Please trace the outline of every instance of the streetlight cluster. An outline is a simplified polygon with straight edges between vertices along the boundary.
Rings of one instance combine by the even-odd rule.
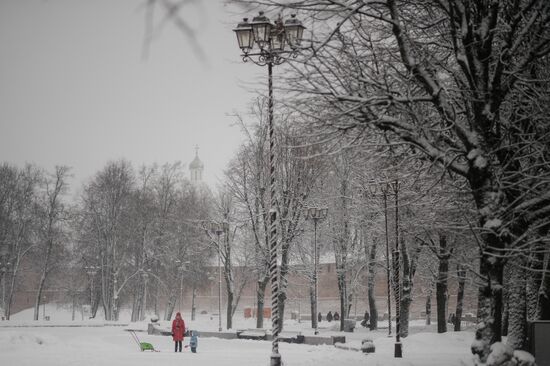
[[[297,19],[295,14],[284,21],[280,16],[272,23],[261,10],[258,16],[254,17],[252,22],[248,22],[248,18],[244,18],[242,22],[238,24],[234,30],[236,34],[239,46],[243,53],[243,61],[247,61],[252,56],[258,56],[258,63],[264,65],[270,62],[281,64],[284,60],[279,56],[284,53],[294,53],[300,46],[303,35],[304,26],[301,21]],[[258,53],[251,53],[256,45],[258,49]],[[290,47],[290,50],[286,47]]]

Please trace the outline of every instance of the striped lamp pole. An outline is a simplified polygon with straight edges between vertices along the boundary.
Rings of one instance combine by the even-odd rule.
[[[277,263],[277,222],[276,201],[275,145],[273,121],[273,65],[279,65],[286,61],[288,57],[297,55],[301,39],[305,28],[299,20],[293,15],[285,21],[280,17],[272,24],[262,11],[249,23],[246,17],[234,30],[236,34],[239,46],[242,52],[242,58],[244,62],[251,61],[257,65],[268,67],[268,126],[269,148],[270,182],[269,235],[269,264],[272,304],[272,351],[270,359],[270,366],[279,366],[283,363],[278,348],[280,324],[278,305],[279,287],[279,273]],[[287,44],[291,49],[284,50]],[[252,51],[256,44],[257,49]]]

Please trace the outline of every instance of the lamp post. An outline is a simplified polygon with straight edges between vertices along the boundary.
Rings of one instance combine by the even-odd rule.
[[[383,195],[384,208],[385,228],[386,255],[386,264],[387,286],[387,297],[388,319],[388,337],[392,337],[391,312],[391,288],[390,284],[391,278],[390,261],[389,250],[388,227],[387,197],[388,191],[388,183],[380,183],[380,187]]]
[[[216,222],[207,222],[202,224],[204,229],[208,234],[216,235],[216,245],[218,253],[218,327],[218,331],[220,332],[222,331],[221,318],[221,309],[222,287],[222,281],[221,258],[220,236],[224,233],[227,224],[226,222],[222,225]]]
[[[239,47],[243,53],[241,55],[244,62],[250,60],[258,66],[268,66],[268,125],[269,147],[270,182],[269,236],[269,247],[270,257],[269,264],[272,299],[271,303],[272,309],[272,353],[270,359],[270,366],[279,366],[282,362],[278,349],[279,319],[278,303],[279,289],[279,283],[277,261],[276,197],[275,176],[275,145],[273,123],[273,98],[272,71],[273,65],[281,65],[286,59],[282,56],[295,56],[302,38],[304,27],[294,14],[284,22],[280,16],[273,25],[262,11],[254,18],[250,24],[247,17],[234,29],[236,34]],[[252,52],[255,43],[258,51]],[[290,50],[284,50],[288,43]]]
[[[312,220],[314,224],[314,271],[313,275],[314,285],[314,299],[312,319],[313,320],[314,332],[315,335],[319,334],[318,325],[317,312],[318,314],[318,281],[317,270],[318,266],[317,241],[317,226],[318,222],[323,220],[327,217],[328,208],[309,207],[306,212],[306,220]]]

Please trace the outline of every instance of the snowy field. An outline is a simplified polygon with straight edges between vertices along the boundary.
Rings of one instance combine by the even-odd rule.
[[[79,365],[85,366],[114,365],[122,366],[181,365],[205,366],[210,365],[241,366],[268,365],[271,343],[264,341],[240,340],[226,340],[215,338],[200,338],[198,351],[195,355],[187,349],[177,355],[173,351],[173,343],[170,337],[149,335],[145,332],[136,332],[142,341],[152,343],[160,352],[141,352],[126,329],[146,330],[146,322],[128,324],[126,317],[122,315],[121,326],[102,326],[105,322],[99,320],[71,321],[71,311],[58,308],[54,305],[48,305],[45,312],[51,316],[51,321],[32,322],[32,311],[28,310],[14,315],[10,321],[0,322],[0,365],[58,366]],[[329,345],[316,346],[280,343],[280,351],[285,366],[335,366],[375,365],[386,366],[402,365],[415,366],[460,366],[473,364],[469,348],[473,338],[472,331],[452,332],[441,335],[425,331],[433,329],[424,327],[421,321],[412,322],[411,335],[403,340],[403,359],[393,359],[394,338],[387,338],[387,328],[372,333],[361,327],[353,333],[346,333],[346,346],[359,347],[361,339],[371,336],[376,347],[376,353],[367,355],[354,351],[340,349]],[[205,330],[217,329],[217,317],[202,315],[195,322],[187,321],[187,326],[192,329]],[[300,331],[304,334],[312,334],[307,322],[286,321],[285,329],[289,331]],[[235,328],[254,328],[254,320],[236,317]],[[321,335],[333,335],[342,334],[332,329],[335,323],[322,322]],[[28,327],[34,324],[44,325],[41,327]],[[189,319],[188,314],[184,313],[184,318]]]

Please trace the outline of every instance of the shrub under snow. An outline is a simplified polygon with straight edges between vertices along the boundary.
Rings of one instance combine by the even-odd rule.
[[[491,351],[488,357],[486,365],[489,366],[536,366],[534,357],[528,352],[519,350],[514,351],[511,347],[505,344],[500,342],[495,342],[491,347]]]
[[[371,338],[367,338],[362,340],[361,351],[364,353],[374,353],[375,351],[375,347],[372,339]]]

